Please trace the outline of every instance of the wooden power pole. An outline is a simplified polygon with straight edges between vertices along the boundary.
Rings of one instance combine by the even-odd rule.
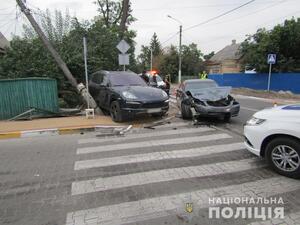
[[[97,109],[97,105],[93,98],[91,97],[86,88],[81,82],[79,85],[68,68],[66,64],[62,59],[59,54],[48,40],[46,36],[41,29],[35,20],[30,11],[23,2],[23,0],[16,0],[16,1],[19,6],[21,10],[25,15],[39,36],[42,41],[42,42],[51,54],[54,59],[59,67],[60,67],[66,77],[69,81],[83,97],[86,102],[89,102],[90,106],[95,109],[99,113],[100,111],[98,107]]]

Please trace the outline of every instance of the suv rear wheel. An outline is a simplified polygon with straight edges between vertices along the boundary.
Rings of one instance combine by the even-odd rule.
[[[286,137],[278,137],[269,142],[266,148],[266,158],[271,167],[277,172],[282,175],[293,178],[300,178],[300,143],[296,140],[292,138]]]

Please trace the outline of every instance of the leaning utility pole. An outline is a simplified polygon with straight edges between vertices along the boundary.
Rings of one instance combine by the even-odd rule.
[[[76,89],[82,96],[86,102],[89,102],[91,107],[95,109],[99,114],[100,110],[99,108],[98,108],[96,103],[92,97],[91,97],[83,83],[78,84],[76,80],[68,68],[66,64],[62,59],[58,53],[51,44],[35,20],[30,11],[23,2],[23,0],[16,0],[16,1],[19,6],[21,10],[25,15],[39,36],[42,41],[42,42],[51,54],[59,67],[60,67],[66,77],[69,81]]]

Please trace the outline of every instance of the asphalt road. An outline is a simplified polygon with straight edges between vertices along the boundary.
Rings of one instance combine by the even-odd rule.
[[[241,217],[229,219],[208,218],[209,199],[223,196],[255,198],[264,197],[283,198],[285,214],[284,220],[268,218],[265,224],[300,224],[300,181],[287,178],[277,175],[266,166],[265,162],[245,150],[241,134],[242,124],[257,110],[271,105],[255,99],[239,99],[242,107],[240,116],[233,119],[229,125],[222,122],[209,121],[217,126],[194,126],[191,121],[185,121],[175,117],[170,123],[149,129],[135,129],[124,137],[97,137],[95,132],[81,135],[73,135],[7,140],[0,141],[0,224],[21,225],[96,225],[145,224],[149,225],[182,224],[250,224],[263,221],[259,218],[251,218],[247,220]],[[193,203],[193,213],[187,213],[185,207],[187,203]],[[231,205],[233,211],[244,205]],[[256,208],[262,204],[254,204]],[[274,204],[269,207],[278,206]]]

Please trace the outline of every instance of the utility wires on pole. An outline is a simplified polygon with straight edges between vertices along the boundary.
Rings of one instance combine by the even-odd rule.
[[[66,64],[62,59],[59,54],[48,40],[46,36],[41,29],[35,20],[31,13],[30,9],[27,8],[23,1],[24,0],[16,0],[16,1],[19,6],[21,10],[25,15],[42,41],[42,42],[51,54],[54,59],[59,67],[60,67],[66,77],[72,85],[81,94],[84,99],[92,108],[96,109],[96,112],[100,113],[100,109],[98,108],[96,103],[92,97],[90,95],[86,88],[82,83],[80,84],[79,85],[68,68]]]

